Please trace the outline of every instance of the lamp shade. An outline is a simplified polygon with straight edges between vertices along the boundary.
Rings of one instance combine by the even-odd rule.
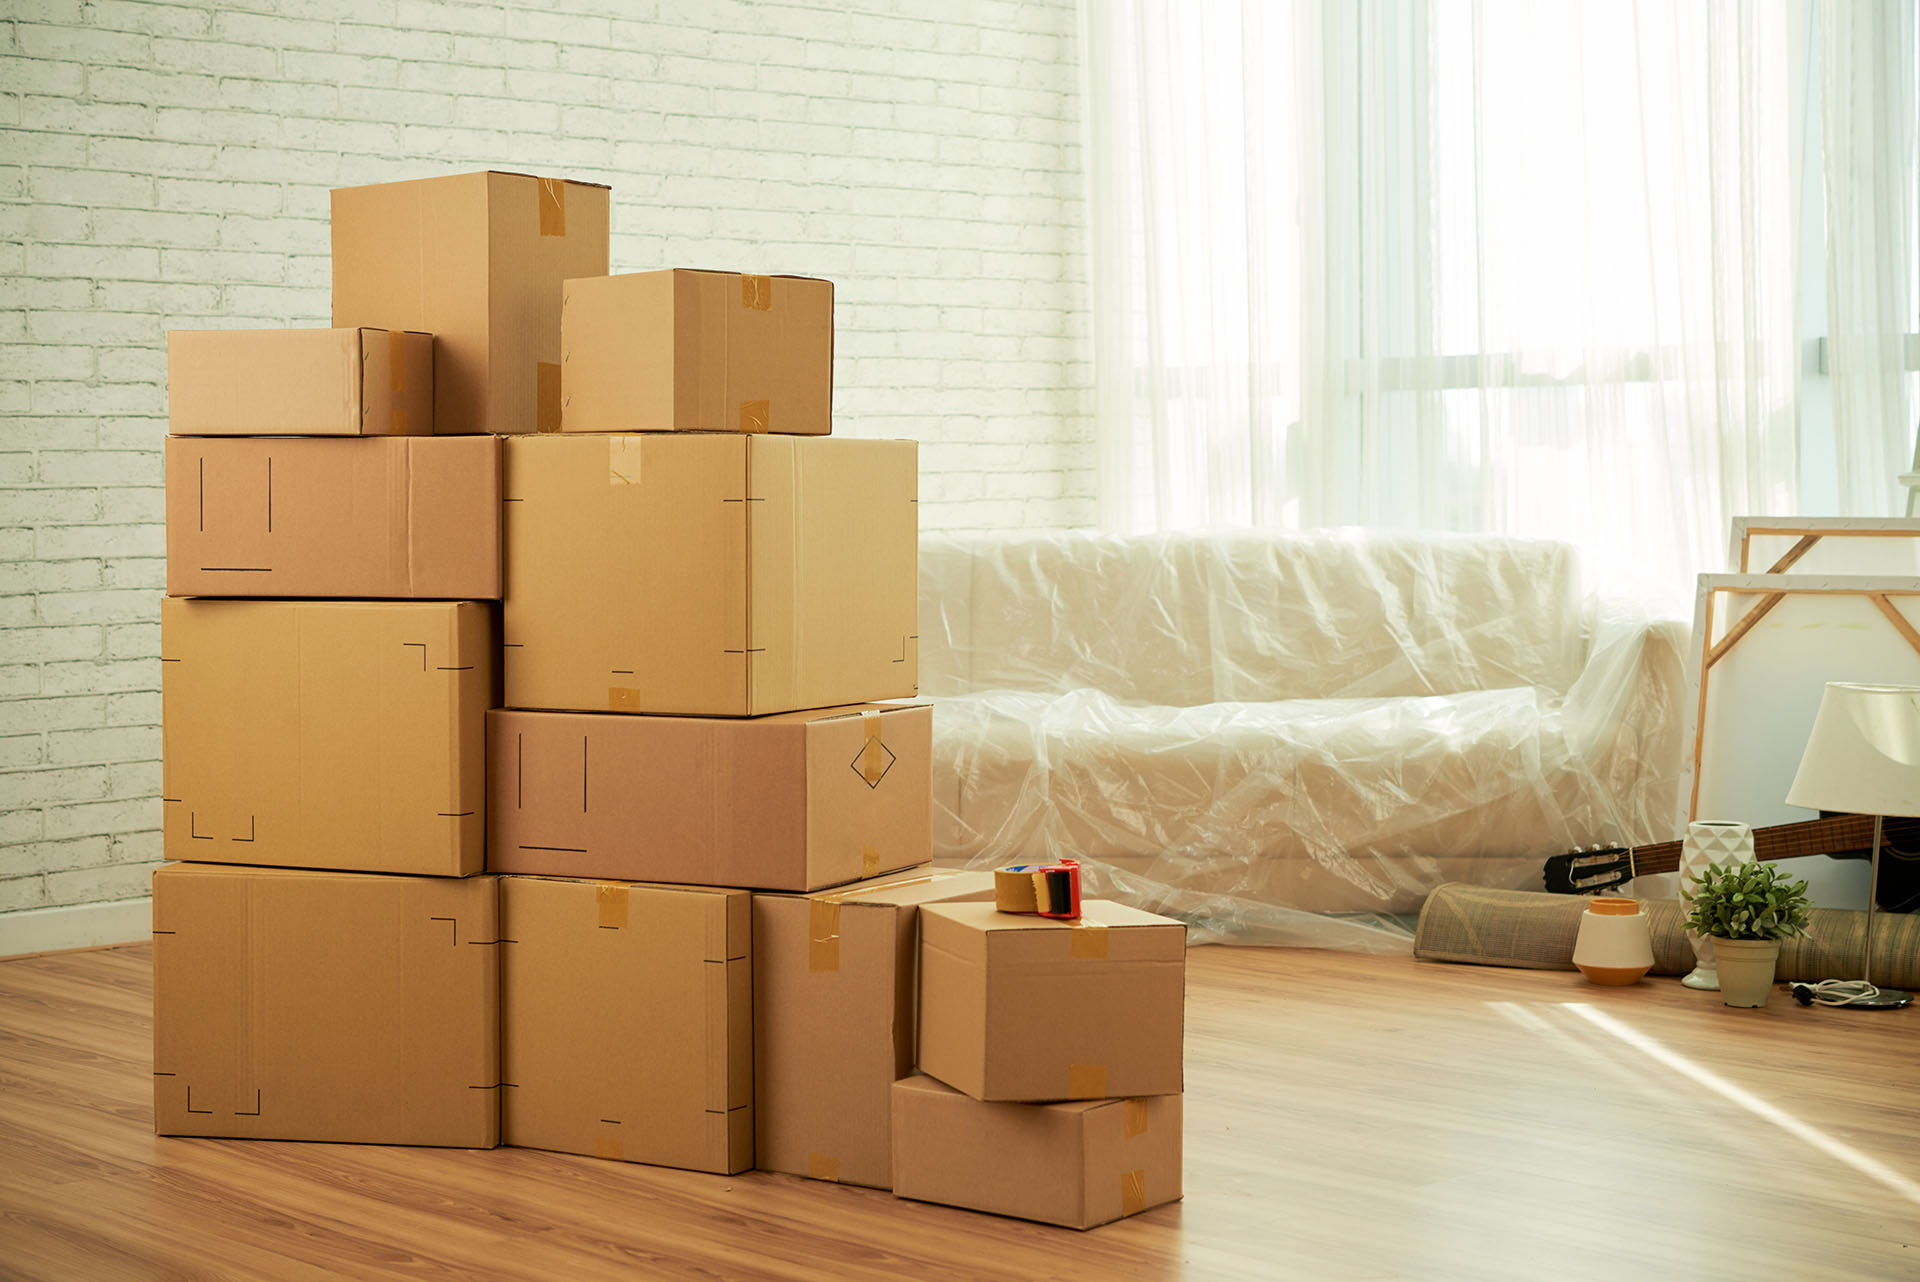
[[[1920,687],[1827,683],[1805,751],[1785,801],[1790,805],[1846,813],[1920,817]]]

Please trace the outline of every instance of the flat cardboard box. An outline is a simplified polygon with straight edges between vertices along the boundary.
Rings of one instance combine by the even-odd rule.
[[[519,708],[688,715],[748,716],[911,696],[917,691],[917,449],[912,442],[699,433],[514,437],[507,444],[506,705]]]
[[[925,863],[931,859],[930,707],[859,705],[743,719],[632,716],[494,709],[489,715],[489,865],[492,871],[805,891]]]
[[[162,600],[163,854],[173,860],[455,876],[479,873],[484,867],[485,714],[493,686],[493,636],[488,606],[477,603],[218,601]]]
[[[606,275],[609,265],[609,189],[599,185],[504,172],[481,172],[334,190],[332,194],[333,325],[418,330],[435,334],[435,432],[441,434],[554,432],[560,426],[562,285],[567,279]]]
[[[406,877],[174,863],[154,873],[154,1097],[157,1134],[489,1148],[499,1142],[499,920],[495,879]]]
[[[503,1143],[726,1174],[753,1166],[751,970],[749,896],[743,891],[522,877],[501,878]]]
[[[1077,922],[1001,913],[990,902],[930,905],[921,912],[921,1006],[918,1063],[921,1070],[980,1100],[1032,1102],[1178,1094],[1182,1089],[1185,927],[1177,921],[1110,901],[1086,900]]]
[[[169,432],[176,435],[270,435],[353,436],[430,434],[433,429],[432,335],[370,328],[262,330],[170,331],[168,335]]]
[[[928,902],[991,898],[992,874],[926,867],[810,895],[753,895],[756,1163],[762,1169],[879,1188],[891,1188],[890,1095],[892,1083],[914,1068],[918,908]]]
[[[975,1100],[924,1075],[895,1082],[892,1092],[895,1195],[1084,1230],[1182,1198],[1182,1098],[1178,1095],[1048,1104],[992,1103]]]
[[[825,435],[832,431],[833,283],[813,278],[678,269],[567,281],[562,316],[562,432],[715,431]]]
[[[497,599],[501,591],[499,442],[492,438],[365,437],[361,438],[169,437],[166,444],[167,593],[174,596],[449,599]]]

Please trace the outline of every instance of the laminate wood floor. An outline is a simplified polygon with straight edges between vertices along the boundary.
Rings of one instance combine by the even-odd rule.
[[[953,1278],[1566,1279],[1920,1279],[1920,1016],[1801,1009],[1779,994],[1766,1012],[1736,1012],[1665,979],[1622,990],[1591,989],[1574,974],[1499,970],[1297,950],[1195,949],[1190,964],[1185,1201],[1085,1234],[897,1200],[884,1193],[763,1174],[726,1178],[513,1149],[484,1152],[155,1138],[150,1119],[150,950],[146,946],[0,962],[0,1275],[25,1278],[316,1277],[783,1279]]]

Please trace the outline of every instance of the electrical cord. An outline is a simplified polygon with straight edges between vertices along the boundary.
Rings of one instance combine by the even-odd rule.
[[[1878,987],[1864,980],[1859,981],[1828,979],[1813,984],[1795,983],[1790,987],[1795,1000],[1801,1005],[1844,1006],[1871,1000],[1880,994]]]

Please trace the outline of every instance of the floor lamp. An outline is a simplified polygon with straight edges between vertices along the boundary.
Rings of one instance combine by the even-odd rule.
[[[1814,999],[1823,1004],[1861,1009],[1893,1009],[1913,1001],[1910,993],[1874,988],[1871,979],[1877,889],[1883,816],[1920,816],[1920,687],[1827,683],[1805,752],[1786,799],[1788,804],[1818,810],[1874,815],[1875,820],[1865,937],[1865,955],[1861,981],[1829,980],[1815,986]]]

